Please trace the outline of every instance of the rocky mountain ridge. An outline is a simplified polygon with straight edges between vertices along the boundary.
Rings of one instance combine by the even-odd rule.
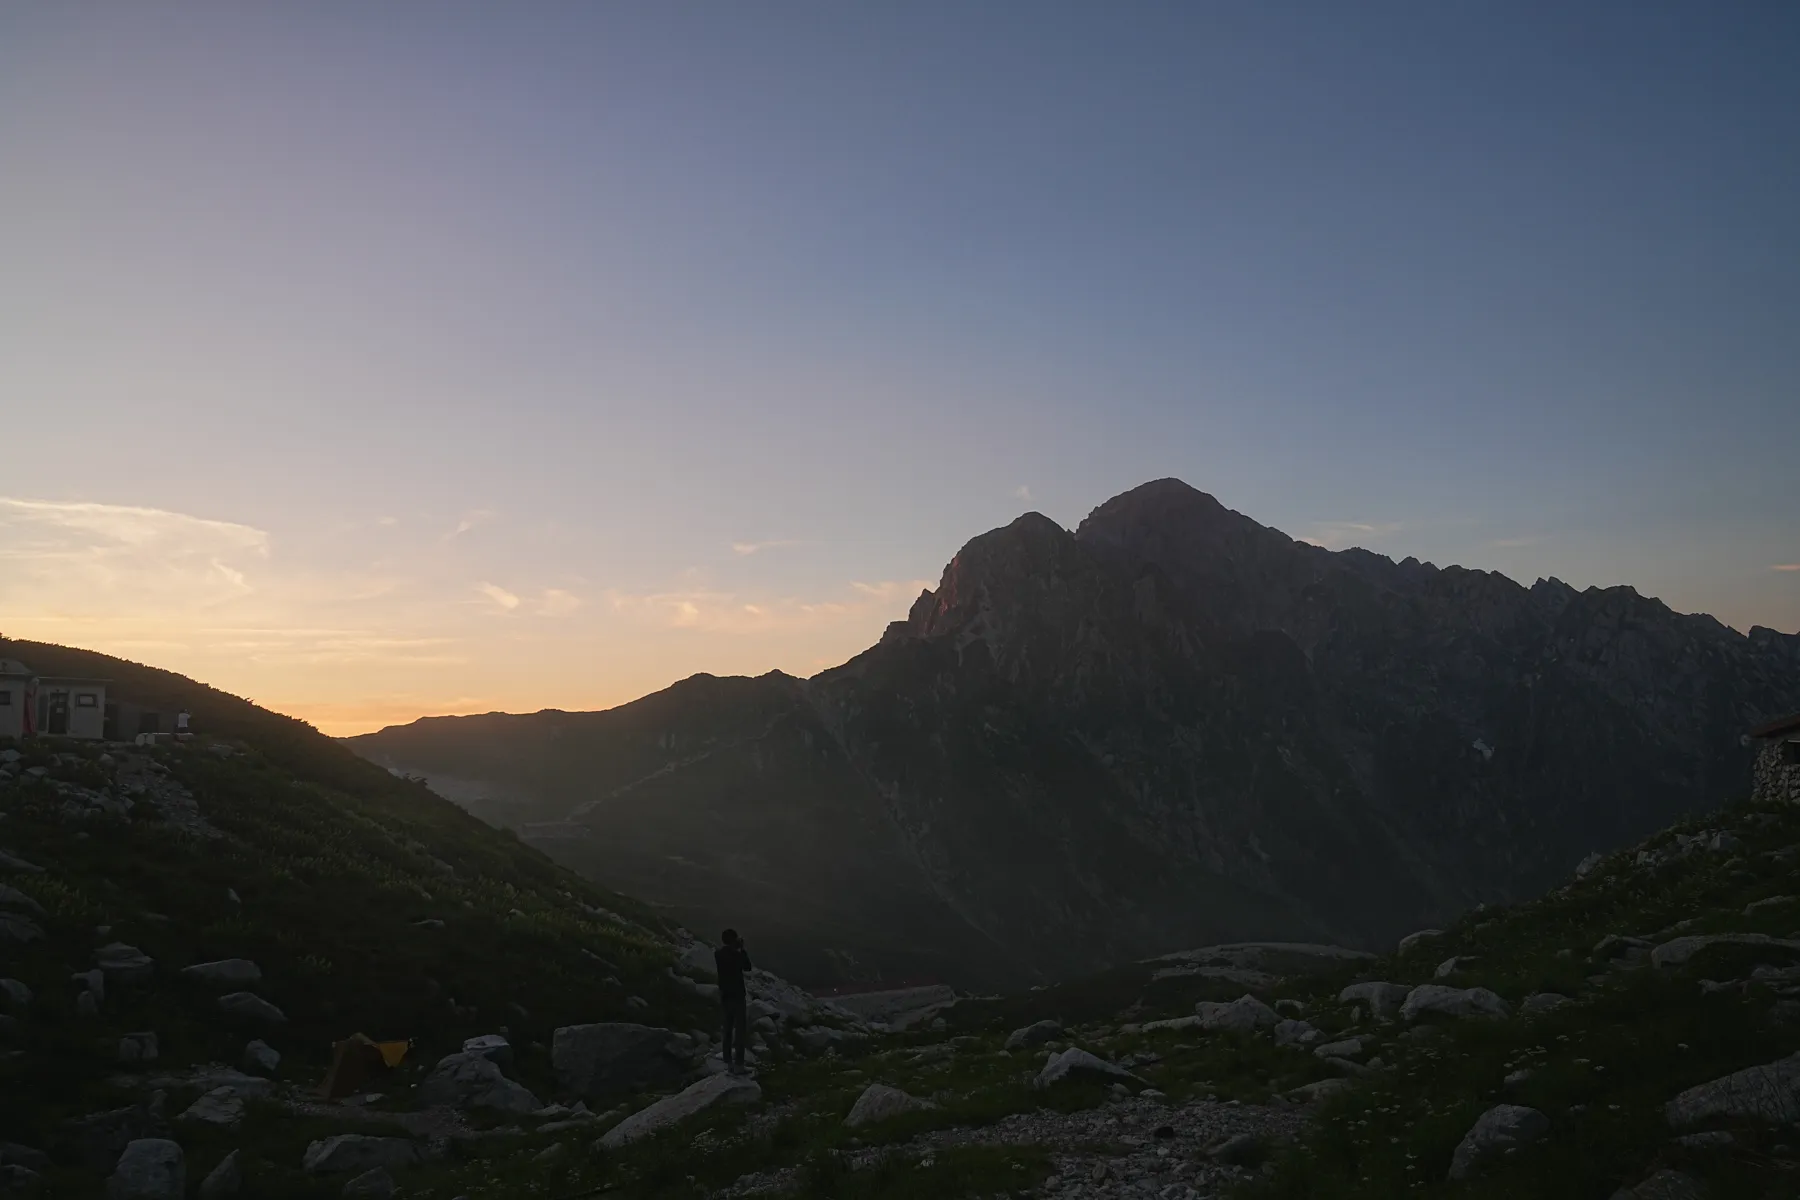
[[[351,740],[358,752],[392,768],[504,801],[490,811],[558,858],[689,923],[757,925],[789,972],[804,979],[920,974],[978,986],[1056,979],[1179,947],[1256,937],[1375,945],[1476,905],[1534,894],[1592,850],[1613,848],[1741,790],[1749,762],[1738,735],[1759,718],[1800,707],[1800,637],[1759,628],[1743,636],[1706,616],[1683,616],[1627,588],[1577,590],[1551,579],[1526,588],[1500,575],[1301,544],[1172,479],[1138,487],[1100,506],[1072,533],[1035,513],[972,540],[876,647],[811,679],[698,677],[610,712],[433,719]]]

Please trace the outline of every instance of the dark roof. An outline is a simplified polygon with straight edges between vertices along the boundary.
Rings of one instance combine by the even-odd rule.
[[[1748,736],[1752,738],[1770,738],[1777,737],[1800,730],[1800,712],[1777,719],[1750,730]]]

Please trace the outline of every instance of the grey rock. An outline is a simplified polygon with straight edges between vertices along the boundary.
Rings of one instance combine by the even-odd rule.
[[[4,851],[0,851],[0,872],[5,872],[25,874],[44,874],[45,869]]]
[[[585,1099],[609,1099],[642,1088],[656,1089],[677,1085],[688,1071],[686,1045],[669,1030],[630,1023],[612,1022],[560,1027],[554,1033],[551,1053],[552,1063],[559,1085],[567,1092]]]
[[[702,1079],[674,1095],[665,1097],[630,1115],[601,1136],[600,1144],[607,1149],[613,1149],[655,1134],[716,1105],[753,1103],[761,1099],[761,1087],[752,1079],[719,1073]]]
[[[1594,947],[1592,953],[1593,957],[1600,959],[1608,959],[1621,956],[1631,949],[1649,949],[1653,947],[1653,943],[1646,939],[1626,935],[1610,934],[1601,939]]]
[[[37,901],[25,893],[8,885],[0,884],[0,909],[12,909],[21,910],[40,918],[47,918],[47,913]]]
[[[23,945],[42,940],[45,936],[44,930],[32,919],[20,913],[0,911],[0,945]]]
[[[0,978],[0,993],[12,1007],[23,1009],[29,1006],[33,997],[31,989],[21,981],[11,978]]]
[[[178,1117],[178,1121],[196,1123],[234,1130],[241,1124],[245,1110],[245,1102],[234,1089],[228,1086],[221,1086],[206,1092]]]
[[[95,962],[111,982],[131,984],[148,982],[154,976],[154,960],[137,948],[123,943],[115,942],[102,947],[95,952]]]
[[[83,991],[76,997],[75,1006],[78,1017],[95,1017],[99,1015],[100,1007],[98,996],[94,991]]]
[[[0,1165],[14,1165],[21,1166],[36,1172],[48,1169],[51,1164],[50,1156],[41,1150],[18,1143],[0,1142]]]
[[[1508,1087],[1517,1087],[1531,1079],[1535,1074],[1535,1070],[1527,1067],[1515,1070],[1504,1077],[1503,1084]]]
[[[1730,1131],[1714,1130],[1680,1136],[1673,1139],[1675,1144],[1689,1150],[1698,1150],[1721,1149],[1735,1145],[1737,1139]]]
[[[1748,904],[1743,911],[1745,916],[1754,916],[1758,913],[1779,907],[1784,907],[1796,902],[1796,897],[1785,895],[1778,895],[1765,898]]]
[[[1800,1053],[1768,1064],[1750,1067],[1683,1091],[1665,1106],[1666,1120],[1675,1129],[1689,1128],[1715,1117],[1772,1124],[1800,1123]]]
[[[1589,853],[1576,867],[1574,873],[1576,878],[1584,878],[1605,861],[1605,856],[1597,851]]]
[[[244,1070],[263,1075],[272,1075],[278,1069],[281,1058],[281,1054],[261,1039],[254,1039],[247,1043],[244,1052],[242,1062]]]
[[[1525,1016],[1534,1016],[1549,1012],[1574,1002],[1568,997],[1559,993],[1541,992],[1528,995],[1520,1005],[1520,1013]]]
[[[869,1085],[858,1098],[843,1122],[846,1126],[858,1127],[909,1112],[936,1107],[929,1101],[914,1097],[900,1089],[877,1083]]]
[[[341,1194],[350,1200],[388,1200],[396,1193],[396,1184],[388,1170],[381,1166],[357,1175],[345,1184]]]
[[[1405,955],[1424,942],[1442,937],[1445,932],[1439,929],[1425,929],[1414,932],[1400,939],[1397,948],[1397,954]]]
[[[534,1112],[543,1105],[525,1086],[507,1078],[495,1062],[480,1053],[466,1051],[444,1057],[418,1087],[416,1098],[421,1105],[445,1105],[463,1109],[480,1108],[521,1115]]]
[[[1367,1005],[1377,1020],[1390,1020],[1398,1015],[1405,1000],[1411,990],[1409,986],[1388,982],[1366,982],[1346,986],[1338,995],[1339,1003],[1362,1003]]]
[[[0,1164],[0,1191],[22,1191],[35,1188],[41,1180],[38,1171],[19,1164]],[[7,777],[4,773],[0,773],[0,782],[5,782]]]
[[[1402,1005],[1401,1017],[1410,1023],[1427,1014],[1436,1014],[1460,1018],[1491,1018],[1509,1016],[1508,1006],[1498,995],[1485,988],[1458,989],[1442,985],[1426,984],[1413,988]]]
[[[1064,1030],[1059,1022],[1046,1019],[1012,1031],[1004,1042],[1004,1048],[1010,1050],[1033,1047],[1061,1037]]]
[[[1201,1001],[1196,1004],[1195,1013],[1200,1018],[1202,1027],[1212,1031],[1250,1032],[1260,1028],[1274,1028],[1282,1019],[1274,1010],[1253,995],[1248,994],[1228,1003]]]
[[[194,964],[182,969],[181,974],[184,978],[226,987],[243,988],[261,981],[263,975],[258,965],[250,960],[239,958]]]
[[[1354,1088],[1352,1082],[1345,1078],[1330,1078],[1298,1086],[1290,1090],[1288,1094],[1306,1102],[1326,1100],[1331,1096]]]
[[[1708,1200],[1712,1192],[1701,1181],[1689,1175],[1673,1170],[1660,1170],[1634,1187],[1615,1192],[1611,1200]]]
[[[514,1065],[514,1051],[506,1037],[498,1034],[490,1034],[469,1038],[463,1043],[462,1050],[466,1053],[474,1053],[488,1059],[503,1071],[511,1070]]]
[[[131,1141],[125,1147],[106,1185],[106,1200],[181,1200],[185,1192],[185,1164],[181,1145],[171,1140],[160,1138],[144,1138]]]
[[[1439,963],[1434,972],[1434,978],[1443,979],[1480,961],[1477,956],[1454,956]]]
[[[169,1131],[160,1114],[160,1108],[149,1102],[123,1108],[92,1113],[63,1122],[66,1139],[84,1165],[101,1170],[111,1170],[129,1143],[136,1140],[154,1140],[166,1137]]]
[[[1079,1077],[1113,1079],[1140,1083],[1144,1082],[1121,1066],[1107,1061],[1082,1048],[1071,1047],[1051,1056],[1035,1080],[1036,1087],[1048,1087],[1066,1080]]]
[[[1708,948],[1718,945],[1762,947],[1773,951],[1800,952],[1800,941],[1776,938],[1754,933],[1694,935],[1678,937],[1655,947],[1651,953],[1651,964],[1662,969],[1672,969],[1686,965],[1692,958]]]
[[[138,1063],[155,1061],[158,1056],[159,1046],[157,1034],[151,1031],[128,1033],[122,1036],[118,1046],[117,1055],[120,1062]]]
[[[1315,1056],[1325,1059],[1333,1058],[1348,1059],[1361,1058],[1365,1052],[1366,1038],[1357,1036],[1320,1045],[1314,1048]]]
[[[1273,1034],[1276,1045],[1308,1045],[1318,1040],[1322,1035],[1318,1029],[1306,1021],[1292,1018],[1281,1020],[1274,1028]]]
[[[372,1136],[356,1134],[341,1134],[310,1143],[304,1154],[301,1165],[306,1172],[316,1174],[336,1174],[367,1171],[377,1168],[396,1169],[413,1165],[421,1158],[416,1143],[406,1138]]]
[[[1448,1176],[1451,1180],[1467,1179],[1478,1171],[1484,1164],[1507,1151],[1537,1140],[1549,1131],[1550,1122],[1543,1113],[1535,1109],[1517,1105],[1501,1104],[1483,1113],[1455,1150]]]
[[[285,1023],[287,1018],[280,1008],[250,992],[235,992],[219,997],[218,1004],[220,1011],[231,1019],[251,1023],[270,1025],[280,1025]]]
[[[71,975],[71,981],[81,985],[85,990],[93,995],[94,1000],[98,1003],[104,1003],[106,988],[106,976],[104,972],[97,968],[84,972],[78,972]]]
[[[242,1187],[243,1175],[240,1159],[241,1151],[234,1149],[204,1178],[199,1189],[200,1200],[227,1200],[238,1195]]]

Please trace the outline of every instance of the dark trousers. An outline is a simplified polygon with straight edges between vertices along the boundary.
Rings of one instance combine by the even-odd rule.
[[[748,1031],[747,1002],[745,995],[721,993],[723,1016],[723,1038],[722,1057],[725,1062],[741,1066],[744,1060]]]

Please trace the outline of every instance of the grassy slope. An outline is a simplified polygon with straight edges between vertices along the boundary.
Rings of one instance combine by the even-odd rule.
[[[228,957],[253,958],[266,977],[254,990],[286,1011],[289,1023],[266,1038],[283,1052],[282,1077],[311,1082],[323,1077],[332,1041],[360,1031],[378,1038],[416,1038],[415,1063],[431,1063],[469,1036],[509,1026],[526,1084],[547,1090],[548,1056],[540,1047],[558,1024],[633,1018],[683,1029],[711,1025],[712,1012],[673,985],[663,973],[672,956],[655,920],[412,783],[390,776],[305,726],[173,675],[78,651],[8,642],[3,651],[48,672],[109,675],[120,692],[188,705],[199,730],[216,732],[248,749],[222,758],[199,746],[156,752],[226,838],[210,842],[171,832],[140,803],[129,821],[68,822],[46,780],[0,785],[0,846],[47,871],[6,877],[48,910],[46,941],[8,950],[0,973],[24,980],[36,993],[20,1037],[25,1056],[0,1066],[0,1124],[15,1141],[54,1146],[61,1118],[127,1104],[138,1097],[108,1086],[119,1034],[149,1028],[162,1039],[161,1067],[212,1060],[236,1065],[250,1032],[221,1022],[210,990],[186,985],[176,972],[189,963]],[[94,947],[118,939],[139,947],[158,961],[154,983],[110,989],[99,1019],[77,1018],[69,973],[91,966]],[[309,1131],[295,1123],[251,1121],[249,1143],[260,1195],[311,1194],[294,1169]],[[52,778],[99,781],[99,745],[28,743],[26,763],[52,767]],[[71,1168],[56,1181],[75,1195],[97,1186],[98,1178]],[[191,1172],[204,1173],[225,1150],[198,1140]],[[586,905],[629,915],[623,923],[595,916]],[[269,1154],[260,1153],[254,1130],[267,1126]],[[649,1010],[627,1007],[631,994],[647,999]],[[415,926],[420,918],[442,919],[443,929]],[[173,1114],[189,1097],[170,1096]]]
[[[1675,1145],[1662,1106],[1684,1088],[1800,1050],[1800,1027],[1772,1023],[1767,990],[1703,992],[1699,980],[1747,978],[1755,956],[1721,949],[1676,972],[1600,962],[1591,950],[1608,933],[1655,935],[1684,920],[1683,933],[1756,932],[1785,935],[1800,927],[1800,904],[1742,912],[1753,900],[1799,892],[1792,858],[1770,856],[1800,842],[1800,812],[1736,809],[1652,838],[1651,847],[1666,845],[1682,830],[1733,828],[1745,843],[1737,851],[1698,853],[1669,867],[1637,869],[1623,853],[1587,879],[1515,908],[1476,913],[1412,952],[1334,974],[1285,982],[1262,995],[1300,1000],[1327,1035],[1374,1032],[1388,1070],[1327,1103],[1307,1139],[1278,1153],[1268,1176],[1243,1185],[1239,1200],[1385,1200],[1394,1196],[1600,1198],[1662,1167],[1677,1167],[1710,1181],[1717,1197],[1800,1197],[1797,1132],[1739,1127],[1735,1149],[1697,1153]],[[1050,1170],[1042,1149],[969,1149],[935,1155],[933,1166],[847,1172],[839,1155],[855,1146],[902,1142],[928,1128],[983,1124],[1048,1105],[1069,1110],[1103,1102],[1099,1087],[1042,1093],[1028,1087],[1040,1055],[999,1053],[1005,1030],[1050,1015],[1074,1024],[1073,1041],[1110,1055],[1156,1055],[1135,1069],[1177,1101],[1206,1094],[1258,1103],[1332,1072],[1305,1049],[1278,1048],[1267,1038],[1180,1031],[1122,1035],[1116,1023],[1189,1012],[1196,996],[1223,997],[1243,990],[1189,980],[1148,983],[1146,967],[1128,967],[1056,988],[958,1005],[946,1033],[904,1038],[912,1047],[958,1036],[958,1053],[944,1061],[914,1061],[905,1048],[785,1065],[764,1072],[767,1103],[757,1112],[723,1112],[609,1159],[577,1154],[547,1165],[532,1158],[551,1138],[421,1180],[427,1196],[501,1197],[535,1186],[555,1194],[603,1185],[626,1197],[698,1197],[746,1172],[796,1165],[799,1196],[913,1197],[1024,1194]],[[1451,954],[1479,955],[1482,960],[1445,983],[1491,987],[1515,1005],[1534,990],[1560,990],[1578,1002],[1539,1018],[1443,1023],[1427,1038],[1401,1039],[1402,1026],[1359,1024],[1335,994],[1355,978],[1425,983]],[[1445,1177],[1454,1148],[1480,1113],[1501,1101],[1537,1106],[1552,1119],[1551,1133],[1474,1181],[1451,1184]],[[840,1118],[871,1080],[937,1099],[942,1108],[860,1131],[843,1129]],[[1503,1086],[1505,1075],[1527,1065],[1536,1073],[1521,1086]]]

